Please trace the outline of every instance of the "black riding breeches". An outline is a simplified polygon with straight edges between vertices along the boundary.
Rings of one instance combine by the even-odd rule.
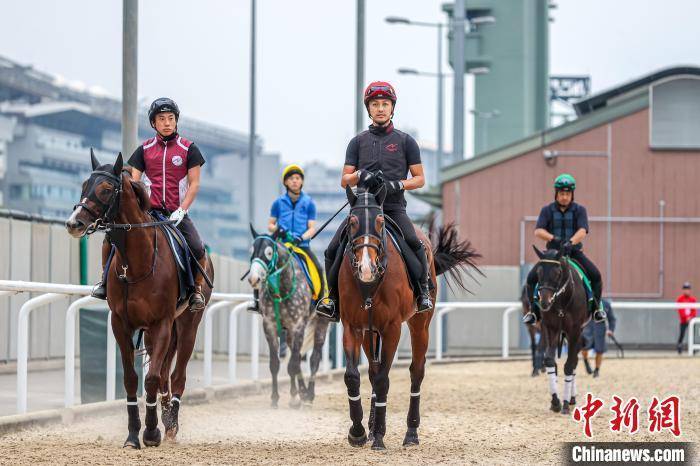
[[[194,256],[195,260],[200,261],[204,256],[206,252],[203,242],[189,215],[185,215],[183,219],[177,226],[178,230],[182,233]],[[158,211],[167,217],[169,217],[167,212],[160,210]]]
[[[404,236],[406,241],[414,252],[418,252],[422,245],[416,233],[414,225],[404,209],[385,209],[384,214],[389,217],[398,225]]]
[[[584,254],[582,250],[573,250],[570,257],[582,266],[591,283],[593,293],[597,302],[600,303],[602,295],[602,277],[600,271],[592,261]]]

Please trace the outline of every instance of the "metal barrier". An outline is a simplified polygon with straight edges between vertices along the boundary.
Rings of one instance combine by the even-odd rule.
[[[75,296],[82,296],[67,307],[65,335],[65,366],[64,405],[68,407],[74,405],[75,391],[75,329],[78,309],[88,306],[106,307],[106,302],[89,297],[91,286],[0,280],[0,296],[22,293],[43,293],[30,299],[21,306],[18,318],[17,349],[17,413],[27,412],[27,370],[30,314],[36,309],[61,300]],[[240,312],[248,303],[253,295],[240,293],[213,293],[204,317],[204,380],[206,386],[212,386],[213,320],[215,313],[223,309],[229,309],[228,370],[228,383],[235,383],[237,364],[237,319]],[[435,360],[443,359],[442,347],[444,339],[443,316],[456,310],[493,309],[504,309],[502,317],[502,358],[509,358],[509,316],[522,307],[520,302],[475,302],[440,302],[436,306]],[[116,342],[108,324],[107,336],[107,380],[106,399],[111,400],[115,399]],[[700,308],[700,303],[642,302],[612,302],[612,306],[617,309],[657,309]],[[251,379],[259,380],[260,325],[258,314],[251,314]],[[337,367],[343,367],[343,324],[337,324],[335,354]],[[689,325],[688,354],[693,355],[695,349],[700,349],[700,343],[695,343],[695,326],[700,325],[700,318],[693,318]],[[322,372],[330,371],[329,340],[327,336],[323,349]],[[368,364],[362,352],[361,364]]]

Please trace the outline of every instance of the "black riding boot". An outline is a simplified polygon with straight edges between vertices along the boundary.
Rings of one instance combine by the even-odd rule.
[[[591,283],[592,290],[594,295],[594,305],[593,318],[595,322],[602,322],[606,320],[607,314],[603,307],[602,302],[602,282],[598,281]]]
[[[102,254],[103,272],[101,281],[96,284],[91,293],[92,297],[103,300],[107,300],[107,293],[106,286],[110,265],[116,249],[108,242],[104,239],[102,249]]]
[[[534,288],[529,285],[526,285],[526,289],[529,306],[530,311],[525,314],[522,319],[523,323],[527,325],[533,325],[537,323],[540,318],[539,313],[539,309],[534,299]]]
[[[106,282],[105,280],[98,282],[93,289],[91,293],[91,296],[98,299],[105,300],[106,300],[107,297]]]
[[[247,311],[262,314],[262,313],[259,306],[259,292],[256,288],[253,291],[253,303],[246,308]]]
[[[327,275],[328,296],[322,298],[318,300],[315,310],[318,315],[328,319],[332,322],[339,322],[340,318],[340,315],[337,303],[338,303],[337,280],[337,271],[334,270],[334,266],[335,258],[329,258],[326,254],[325,261],[325,268]]]
[[[430,294],[430,271],[427,258],[427,253],[422,242],[421,245],[415,252],[421,264],[422,269],[422,273],[419,285],[420,285],[419,295],[417,301],[417,312],[419,313],[429,311],[433,309],[433,303]]]

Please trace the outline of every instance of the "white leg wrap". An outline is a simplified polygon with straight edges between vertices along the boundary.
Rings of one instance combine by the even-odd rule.
[[[175,402],[179,404],[180,404],[180,399],[175,397],[174,396],[171,400],[171,403],[175,403]]]
[[[558,394],[557,389],[557,378],[556,371],[554,367],[547,367],[547,369],[546,369],[549,381],[549,386],[550,394]]]
[[[127,406],[138,406],[138,401],[127,401]]]
[[[573,374],[572,389],[572,397],[573,397],[577,396],[576,381],[575,373]]]
[[[386,407],[387,405],[387,403],[385,402],[376,402],[375,405],[375,407]]]
[[[418,397],[420,396],[420,392],[415,393],[411,392],[410,395],[412,397]]]
[[[157,401],[152,403],[146,402],[145,401],[145,405],[148,409],[148,407],[156,407],[158,403]]]
[[[356,401],[360,400],[361,396],[362,395],[357,395],[359,396],[351,397],[353,396],[348,396],[349,400],[352,401]]]
[[[574,377],[575,376],[571,375],[569,376],[565,376],[565,381],[564,385],[563,398],[564,401],[569,401],[571,397],[573,386]]]

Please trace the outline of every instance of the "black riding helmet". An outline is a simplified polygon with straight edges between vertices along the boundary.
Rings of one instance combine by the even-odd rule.
[[[153,101],[149,108],[148,115],[151,126],[153,126],[155,118],[158,113],[170,112],[174,113],[176,121],[178,121],[180,112],[178,106],[171,98],[162,97]]]

